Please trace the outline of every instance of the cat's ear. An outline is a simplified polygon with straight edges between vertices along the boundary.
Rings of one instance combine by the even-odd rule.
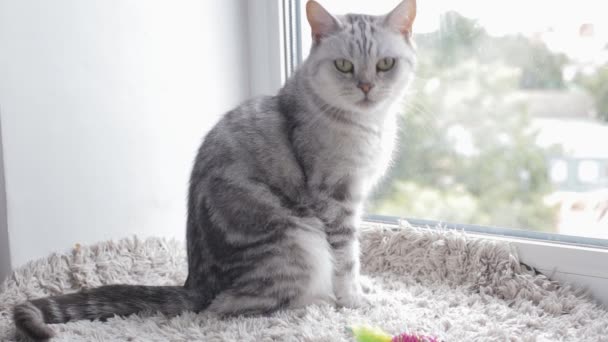
[[[315,43],[317,43],[323,38],[339,30],[341,26],[339,20],[332,15],[317,2],[313,0],[309,0],[306,5],[307,18],[311,27],[312,37]]]
[[[409,38],[412,34],[412,27],[416,14],[416,0],[402,0],[390,13],[386,15],[385,20],[385,25],[390,28],[399,32]]]

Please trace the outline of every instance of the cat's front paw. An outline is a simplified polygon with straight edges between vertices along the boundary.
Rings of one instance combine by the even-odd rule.
[[[339,307],[354,308],[359,308],[369,306],[371,303],[367,295],[362,292],[364,291],[354,291],[350,293],[345,293],[337,294],[336,298],[336,302]]]
[[[370,278],[366,276],[362,275],[359,278],[359,283],[362,290],[364,294],[376,293],[377,291],[377,287],[374,281]]]

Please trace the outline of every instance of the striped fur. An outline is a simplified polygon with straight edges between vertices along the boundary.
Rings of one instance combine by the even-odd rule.
[[[409,38],[400,27],[411,26],[413,0],[405,0],[387,16],[348,15],[334,18],[314,1],[307,3],[308,15],[315,37],[310,56],[276,96],[253,99],[228,112],[206,136],[200,148],[192,171],[188,198],[187,243],[189,274],[183,287],[164,287],[112,285],[60,296],[32,300],[16,306],[14,316],[17,327],[29,337],[40,340],[51,338],[53,331],[45,325],[81,319],[100,319],[146,311],[175,315],[185,311],[209,310],[220,315],[265,314],[280,309],[324,302],[353,307],[365,303],[359,281],[359,251],[357,227],[364,200],[372,187],[388,167],[396,135],[396,114],[390,109],[402,96],[412,76],[415,57]],[[337,70],[333,61],[341,58],[352,61],[354,72],[346,74]],[[389,71],[379,72],[376,66],[379,59],[393,57],[396,65]],[[356,86],[362,82],[371,84],[370,92],[364,92]]]

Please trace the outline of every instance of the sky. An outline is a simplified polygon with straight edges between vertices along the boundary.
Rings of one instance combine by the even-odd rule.
[[[577,30],[581,23],[592,22],[603,27],[598,27],[604,34],[608,34],[608,25],[604,25],[608,4],[603,4],[602,0],[577,0],[576,2],[559,0],[423,0],[418,0],[417,7],[416,31],[421,32],[428,32],[437,29],[439,14],[451,10],[455,10],[466,16],[479,19],[481,24],[492,34],[501,34],[517,32],[528,33],[552,26],[560,30],[573,28]],[[350,12],[376,14],[383,14],[388,12],[399,2],[395,0],[320,0],[323,6],[333,13],[341,14]]]
[[[491,35],[500,35],[521,33],[528,36],[544,31],[543,38],[549,47],[556,51],[565,52],[578,59],[594,59],[601,49],[608,44],[608,20],[605,19],[608,12],[608,3],[601,0],[579,0],[575,1],[555,0],[417,0],[417,17],[414,27],[416,32],[421,33],[434,31],[438,28],[440,15],[451,10],[457,11],[467,17],[476,19]],[[397,4],[399,0],[317,0],[331,12],[336,14],[353,13],[384,14],[389,12]],[[582,39],[578,36],[580,26],[586,23],[592,23],[595,31],[594,37]],[[309,36],[309,30],[305,21],[303,21],[304,29],[303,36]],[[303,7],[307,1],[302,1]]]

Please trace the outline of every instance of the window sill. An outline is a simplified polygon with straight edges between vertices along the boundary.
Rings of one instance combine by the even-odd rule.
[[[492,233],[472,232],[462,228],[447,225],[446,229],[452,229],[466,232],[469,236],[473,237],[506,242],[515,248],[519,256],[520,261],[544,274],[550,278],[562,282],[566,282],[587,289],[598,302],[608,307],[608,257],[608,249],[603,247],[583,246],[526,238],[499,235]],[[380,223],[390,226],[399,227],[398,220],[394,218],[380,218],[375,215],[365,220],[370,223]],[[408,221],[412,226],[431,229],[439,224],[413,224]]]

